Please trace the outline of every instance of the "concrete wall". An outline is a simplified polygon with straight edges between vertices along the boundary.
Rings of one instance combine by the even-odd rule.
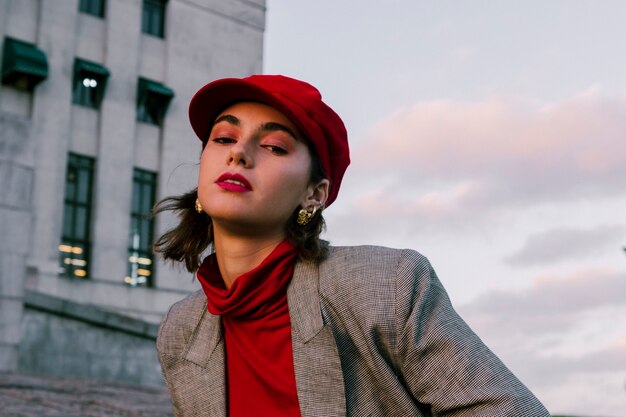
[[[15,369],[21,330],[24,289],[117,312],[156,323],[169,306],[199,286],[186,271],[157,262],[154,288],[130,287],[125,284],[133,167],[147,169],[158,173],[157,199],[187,191],[196,185],[200,147],[187,121],[187,104],[196,90],[211,80],[226,76],[243,76],[262,71],[263,34],[265,27],[265,0],[169,0],[167,4],[165,39],[153,37],[140,32],[142,0],[108,0],[104,19],[78,12],[78,0],[0,0],[0,54],[5,35],[33,43],[47,55],[50,75],[30,93],[0,84],[0,369]],[[58,265],[67,156],[70,151],[96,158],[96,166],[91,230],[93,247],[89,279],[60,277]],[[75,57],[101,63],[111,71],[101,108],[97,110],[72,104],[72,78]],[[161,127],[137,122],[135,108],[138,76],[162,82],[176,92]],[[163,216],[156,221],[155,236],[167,230],[175,222],[172,217]],[[42,320],[40,316],[28,310],[28,320]]]
[[[28,373],[96,379],[143,385],[163,385],[162,379],[155,348],[157,326],[96,308],[36,293],[26,292],[22,326],[22,342],[20,346],[17,370]]]
[[[31,231],[31,196],[34,171],[31,157],[32,153],[31,144],[28,138],[29,124],[27,120],[11,118],[5,118],[0,112],[0,185],[0,370],[14,370],[17,362],[17,350],[20,340],[24,279],[27,255]]]
[[[18,348],[21,337],[21,326],[24,279],[29,249],[32,237],[32,200],[34,179],[35,145],[31,135],[34,118],[32,105],[34,93],[0,87],[0,370],[15,370],[17,363]],[[19,38],[32,43],[36,35],[36,18],[38,2],[34,0],[27,0],[20,2],[0,0],[0,33]],[[16,17],[23,24],[17,24],[9,15]],[[1,55],[4,44],[0,48]]]

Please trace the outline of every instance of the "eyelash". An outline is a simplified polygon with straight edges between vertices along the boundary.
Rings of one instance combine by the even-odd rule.
[[[269,150],[273,153],[277,155],[285,155],[288,153],[285,149],[275,145],[264,145],[261,147],[263,147]]]
[[[289,152],[287,150],[279,146],[273,145],[262,145],[263,148],[267,149],[273,153],[277,155],[285,155]],[[231,144],[236,142],[236,140],[231,138],[225,137],[217,137],[213,139],[212,138],[212,142],[223,145],[227,144]]]
[[[221,144],[234,143],[235,141],[234,139],[226,137],[217,137],[212,140],[212,141],[216,143]]]

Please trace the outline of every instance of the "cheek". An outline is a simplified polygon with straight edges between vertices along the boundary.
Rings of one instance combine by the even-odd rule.
[[[211,152],[203,151],[203,152],[200,159],[199,170],[199,174],[200,178],[201,178],[206,175],[211,169],[211,168],[215,163],[214,158],[216,157]]]
[[[209,183],[212,176],[211,171],[211,166],[209,158],[206,158],[203,156],[200,161],[199,171],[198,176],[198,183],[197,185],[199,196],[204,196],[204,191],[207,187],[208,182]]]
[[[310,173],[306,159],[290,166],[279,174],[276,178],[280,185],[280,189],[287,195],[291,195],[294,201],[299,201],[305,193],[310,181]]]

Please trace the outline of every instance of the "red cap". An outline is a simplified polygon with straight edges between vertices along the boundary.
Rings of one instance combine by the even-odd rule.
[[[214,81],[201,88],[190,101],[189,116],[192,127],[196,134],[203,142],[207,140],[215,118],[228,107],[241,101],[254,101],[266,104],[282,112],[300,131],[316,150],[324,170],[330,182],[330,188],[326,206],[328,206],[336,199],[344,173],[350,162],[346,129],[340,117],[328,106],[323,102],[320,92],[314,87],[306,82],[279,75],[254,75],[244,78],[225,78]]]

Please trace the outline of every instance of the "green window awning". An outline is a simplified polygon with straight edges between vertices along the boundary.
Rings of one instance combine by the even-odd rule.
[[[48,65],[45,53],[33,44],[9,37],[5,37],[2,61],[2,83],[12,85],[18,88],[31,90],[48,76]]]
[[[165,99],[169,100],[174,97],[174,91],[170,88],[161,83],[151,80],[143,78],[139,78],[139,90],[140,94],[155,94],[161,96]]]
[[[101,78],[109,78],[110,72],[107,68],[100,64],[88,61],[76,57],[75,64],[75,71],[79,73],[84,73],[93,76]]]
[[[168,107],[174,95],[174,90],[159,82],[140,77],[138,82],[137,99],[137,120],[157,125],[161,125]]]

